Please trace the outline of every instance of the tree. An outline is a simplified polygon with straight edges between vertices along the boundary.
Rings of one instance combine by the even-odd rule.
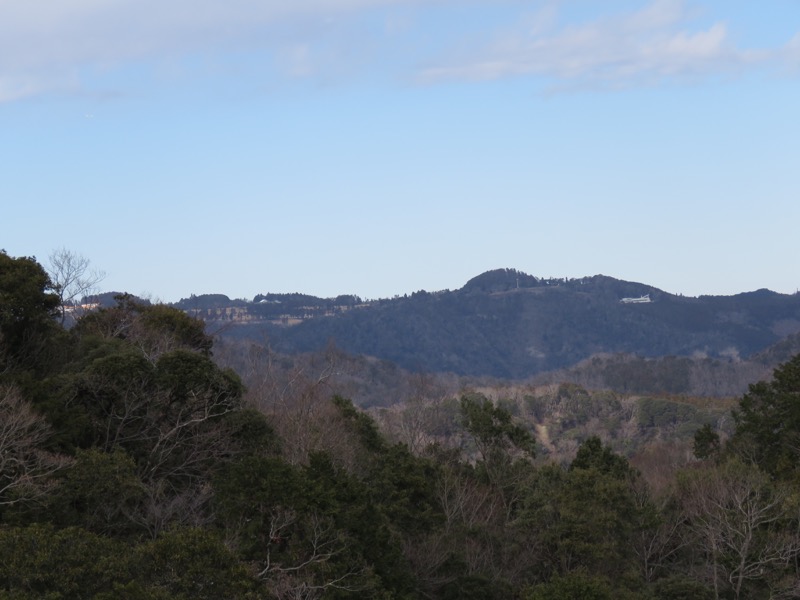
[[[732,449],[747,453],[753,452],[753,458],[761,468],[771,475],[786,479],[800,476],[800,411],[800,354],[775,370],[773,380],[769,382],[762,381],[750,386],[749,391],[740,401],[738,410],[734,411],[736,430],[732,440]]]
[[[520,483],[529,475],[531,468],[531,460],[535,455],[535,439],[524,427],[513,422],[511,413],[500,406],[496,406],[488,399],[481,395],[467,395],[461,398],[460,406],[464,427],[476,446],[479,456],[476,466],[477,470],[499,493],[509,520],[519,500]]]
[[[132,546],[120,540],[92,533],[78,527],[56,529],[48,525],[35,524],[27,527],[0,528],[0,598],[19,600],[57,600],[65,598],[107,600],[252,600],[266,597],[258,592],[257,584],[236,557],[212,532],[189,528],[171,530],[156,540]]]
[[[631,547],[643,579],[649,584],[663,577],[683,559],[690,544],[691,538],[685,531],[686,514],[671,492],[664,490],[657,494],[653,494],[650,488],[643,480],[638,480],[634,486],[639,518],[639,525],[633,533]],[[686,598],[694,598],[690,595]]]
[[[296,466],[277,458],[245,457],[224,466],[214,479],[215,502],[218,517],[241,554],[276,598],[318,598],[325,593],[336,597],[337,592],[351,598],[359,591],[372,598],[367,592],[372,583],[366,559],[374,563],[387,551],[389,543],[376,544],[370,554],[365,553],[359,527],[369,534],[378,535],[385,529],[379,515],[365,515],[365,489],[355,480],[333,466],[327,456],[313,453],[308,467]]]
[[[309,360],[294,360],[289,367],[285,359],[268,348],[251,347],[245,377],[248,389],[247,396],[249,403],[267,415],[281,440],[285,460],[295,464],[305,463],[311,453],[318,451],[328,452],[340,462],[351,466],[355,462],[351,437],[340,428],[341,414],[330,400],[334,394],[331,381],[340,368],[338,364],[339,358],[335,348],[329,347],[323,355],[312,356]]]
[[[166,592],[165,597],[189,600],[237,600],[264,597],[257,593],[257,584],[231,550],[212,532],[197,528],[178,528],[164,533],[157,539],[137,547],[131,561],[130,573],[134,582],[127,590],[129,594],[134,590],[140,593],[153,591]]]
[[[700,459],[706,459],[718,456],[721,448],[721,444],[719,434],[713,430],[710,424],[706,424],[694,434],[694,455]]]
[[[115,583],[122,583],[127,566],[126,548],[120,541],[93,534],[75,526],[58,530],[49,525],[33,524],[27,527],[0,527],[0,598],[19,600],[78,598],[99,598],[103,592],[110,592]]]
[[[525,596],[525,600],[611,600],[619,598],[618,594],[614,593],[607,581],[602,578],[593,577],[579,571],[567,575],[555,577],[548,583],[536,586]]]
[[[691,579],[681,575],[675,575],[659,580],[654,586],[655,599],[660,600],[713,600],[714,596],[712,590],[700,582]]]
[[[45,271],[35,259],[29,257],[11,258],[4,251],[0,251],[0,376],[5,372],[27,370],[40,366],[42,362],[41,357],[46,349],[46,342],[55,329],[52,318],[56,315],[59,302],[58,294],[52,293],[53,285]]]
[[[512,450],[516,450],[531,458],[535,456],[535,441],[530,433],[524,427],[513,423],[511,414],[505,409],[495,405],[487,398],[479,394],[463,396],[460,403],[462,416],[465,428],[472,438],[483,461],[487,461],[498,452],[508,452]]]
[[[527,529],[541,541],[543,548],[542,567],[546,575],[565,575],[581,569],[590,574],[618,580],[623,577],[633,577],[634,561],[633,537],[643,520],[641,503],[637,501],[634,487],[636,473],[623,457],[615,455],[595,438],[584,443],[567,471],[556,465],[548,465],[537,470],[527,489],[518,524]]]
[[[389,438],[406,444],[411,452],[416,455],[421,455],[429,445],[433,444],[436,438],[435,433],[438,423],[444,420],[450,421],[443,408],[443,403],[449,398],[445,387],[437,383],[435,378],[429,374],[419,373],[411,377],[412,392],[405,401],[394,405],[380,415],[381,427],[386,433]]]
[[[773,483],[768,475],[753,465],[747,465],[735,459],[714,468],[685,472],[679,482],[679,491],[689,527],[696,535],[710,571],[709,576],[714,589],[715,598],[720,598],[724,588],[728,588],[736,600],[745,597],[763,597],[766,582],[771,578],[779,578],[800,554],[800,539],[797,532],[796,512],[797,508],[792,489],[781,483]],[[755,581],[759,585],[754,596],[747,596],[747,586]]]
[[[570,465],[570,471],[594,469],[601,473],[608,475],[616,479],[623,480],[636,476],[635,470],[629,464],[625,458],[617,454],[608,446],[603,444],[599,437],[593,435],[581,444],[575,458]]]
[[[126,507],[123,516],[155,537],[165,528],[177,524],[197,526],[209,520],[210,470],[237,453],[257,450],[260,443],[268,443],[265,424],[254,419],[228,420],[228,416],[240,410],[243,387],[236,373],[218,367],[210,357],[211,340],[203,332],[203,324],[170,307],[147,306],[122,298],[119,306],[87,315],[69,333],[75,342],[72,361],[60,375],[49,380],[47,411],[61,433],[60,446],[68,451],[93,448],[110,453],[120,448],[133,463],[138,502]],[[242,439],[241,435],[232,435],[238,427],[251,428],[262,437],[259,441]],[[94,526],[121,528],[119,515],[109,515],[110,522]],[[123,467],[122,462],[101,463],[97,467]]]
[[[87,450],[78,450],[73,465],[59,473],[58,484],[45,503],[46,519],[61,527],[78,526],[97,534],[124,537],[132,533],[134,516],[144,498],[145,488],[137,475],[135,462],[119,447],[110,452],[105,452],[95,448]]]
[[[142,302],[127,294],[115,296],[116,306],[91,313],[83,317],[75,326],[75,333],[79,338],[96,337],[123,340],[137,349],[153,364],[164,353],[177,349],[183,349],[201,353],[210,357],[213,339],[204,332],[205,325],[202,320],[191,317],[179,309],[163,305],[152,305]]]
[[[49,477],[54,473],[69,464],[69,460],[52,454],[44,450],[44,445],[50,434],[50,428],[43,416],[37,414],[23,398],[17,389],[4,385],[0,390],[0,506],[14,504],[41,495],[47,488]]]
[[[68,307],[74,306],[75,302],[96,291],[96,286],[106,277],[104,272],[91,269],[89,259],[65,248],[60,248],[52,252],[48,258],[48,274],[60,301],[59,311],[60,311],[62,325],[66,322]]]

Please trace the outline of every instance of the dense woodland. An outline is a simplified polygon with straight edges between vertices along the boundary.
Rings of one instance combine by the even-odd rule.
[[[223,339],[248,339],[257,343],[268,337],[273,350],[291,354],[316,351],[331,338],[346,353],[382,358],[411,371],[450,372],[463,376],[525,379],[556,370],[565,370],[600,354],[637,356],[652,359],[669,356],[680,357],[681,361],[662,366],[666,376],[661,392],[695,394],[698,386],[713,392],[713,388],[695,378],[752,357],[800,330],[800,294],[780,294],[764,290],[728,296],[681,297],[640,283],[623,281],[600,275],[575,279],[540,279],[512,269],[499,269],[476,276],[456,291],[418,292],[391,299],[363,302],[351,295],[326,300],[298,294],[258,295],[252,303],[228,300],[227,306],[219,295],[190,298],[175,305],[208,318]],[[743,382],[736,375],[740,364],[723,378],[727,389],[715,395],[728,395],[733,378],[741,395],[756,378]],[[617,365],[609,365],[608,383],[616,387],[620,382]],[[648,295],[650,303],[623,303],[621,299]],[[633,388],[638,382],[627,373],[623,376]]]
[[[122,295],[115,305],[84,315],[70,328],[63,327],[62,288],[35,259],[0,254],[0,599],[257,599],[374,598],[567,600],[572,598],[640,600],[796,598],[800,591],[800,355],[793,357],[735,401],[727,430],[718,414],[684,402],[693,426],[683,447],[664,435],[626,453],[623,434],[612,440],[604,431],[687,422],[671,404],[652,398],[629,399],[572,385],[556,385],[541,393],[497,396],[476,388],[454,396],[421,380],[400,410],[385,405],[367,413],[342,395],[335,359],[295,362],[261,347],[252,347],[239,374],[224,366],[202,322],[173,307],[144,304]],[[573,447],[558,445],[568,436]]]

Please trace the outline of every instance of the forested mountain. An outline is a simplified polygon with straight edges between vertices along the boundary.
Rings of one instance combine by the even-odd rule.
[[[291,600],[336,600],[354,598],[457,600],[747,600],[795,598],[800,594],[800,402],[800,355],[794,356],[729,406],[708,399],[634,397],[567,384],[451,391],[444,380],[418,374],[406,380],[402,402],[364,412],[341,395],[353,370],[342,368],[341,360],[354,360],[364,375],[378,359],[343,356],[333,345],[320,355],[284,356],[263,345],[218,345],[201,322],[176,308],[123,296],[114,305],[77,316],[74,325],[65,328],[54,283],[35,259],[0,254],[0,600]],[[239,374],[222,365],[226,354],[241,352]],[[385,391],[396,384],[383,378]]]
[[[192,312],[214,324],[222,336],[267,340],[273,349],[287,353],[318,351],[332,340],[344,351],[393,361],[406,369],[507,378],[525,378],[547,371],[570,367],[597,354],[629,354],[647,358],[669,356],[737,360],[761,351],[800,330],[800,294],[788,295],[762,290],[730,296],[679,297],[646,285],[613,279],[602,275],[572,280],[540,279],[511,269],[489,271],[469,281],[459,290],[430,293],[421,291],[393,299],[365,302],[351,296],[325,300],[298,295],[260,296],[258,303],[230,303],[230,308]],[[189,301],[182,301],[179,306],[191,312]]]

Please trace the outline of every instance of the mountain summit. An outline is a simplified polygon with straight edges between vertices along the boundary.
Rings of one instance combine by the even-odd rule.
[[[263,294],[259,303],[232,302],[230,307],[197,314],[210,321],[223,315],[233,324],[224,331],[224,336],[268,338],[273,349],[284,352],[317,351],[332,340],[346,352],[379,357],[413,370],[450,371],[459,374],[519,378],[569,366],[598,353],[629,353],[645,357],[676,356],[704,356],[734,360],[756,353],[800,330],[800,297],[762,290],[730,296],[704,296],[692,298],[673,295],[651,286],[600,275],[576,279],[543,279],[512,269],[497,269],[476,276],[457,291],[419,292],[393,299],[363,302],[354,295],[325,300],[302,295]],[[199,297],[194,305],[203,305]]]

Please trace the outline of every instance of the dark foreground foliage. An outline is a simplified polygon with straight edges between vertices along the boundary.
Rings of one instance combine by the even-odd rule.
[[[792,598],[800,593],[797,565],[800,549],[797,465],[800,441],[798,357],[777,370],[774,381],[754,385],[740,403],[734,436],[725,444],[709,426],[695,437],[698,458],[654,487],[652,473],[638,470],[597,436],[579,440],[574,458],[563,466],[538,458],[537,436],[507,407],[480,394],[466,394],[455,404],[458,421],[439,426],[459,431],[448,444],[391,442],[372,418],[326,386],[326,376],[297,372],[281,382],[266,378],[247,394],[238,376],[212,361],[213,344],[200,323],[176,309],[120,298],[117,304],[83,318],[68,331],[57,324],[58,305],[47,276],[35,260],[0,257],[0,599],[312,599],[316,598],[593,600],[618,599],[644,600]],[[665,419],[663,407],[646,404],[648,419]]]

